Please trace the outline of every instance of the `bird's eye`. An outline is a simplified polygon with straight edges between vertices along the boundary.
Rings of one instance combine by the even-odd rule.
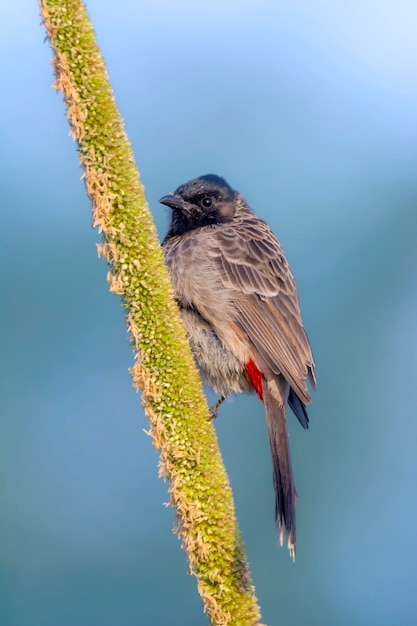
[[[201,202],[202,206],[206,208],[207,208],[211,207],[213,202],[211,197],[204,197]]]

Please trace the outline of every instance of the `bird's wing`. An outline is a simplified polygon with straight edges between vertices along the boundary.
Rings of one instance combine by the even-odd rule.
[[[311,400],[306,383],[307,377],[315,385],[314,363],[309,342],[303,327],[295,282],[279,242],[267,224],[254,215],[250,214],[233,223],[233,228],[216,228],[216,246],[212,249],[211,254],[219,270],[223,284],[233,291],[238,312],[236,321],[248,336],[261,357],[274,373],[283,375],[303,403],[307,404]]]

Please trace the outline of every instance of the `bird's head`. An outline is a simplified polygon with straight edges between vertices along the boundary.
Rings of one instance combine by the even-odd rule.
[[[168,237],[206,226],[210,226],[231,221],[237,209],[236,202],[238,195],[223,178],[213,174],[209,174],[193,179],[178,187],[174,193],[162,197],[159,202],[172,208],[172,217]]]

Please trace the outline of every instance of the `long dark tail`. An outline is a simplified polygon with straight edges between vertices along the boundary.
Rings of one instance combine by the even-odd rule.
[[[286,401],[275,382],[262,380],[262,392],[266,413],[273,467],[273,479],[276,499],[275,514],[279,535],[280,545],[283,545],[284,533],[284,526],[287,533],[288,548],[291,556],[295,560],[296,540],[296,522],[295,507],[297,498],[291,463],[288,434],[285,415]]]

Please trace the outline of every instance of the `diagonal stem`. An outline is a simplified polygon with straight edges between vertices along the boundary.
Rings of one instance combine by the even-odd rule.
[[[155,229],[122,120],[116,106],[104,63],[96,43],[93,27],[81,0],[40,0],[41,14],[53,52],[53,64],[56,77],[56,88],[63,93],[72,135],[77,142],[87,191],[92,203],[93,223],[103,235],[98,251],[110,264],[109,278],[110,290],[122,298],[135,358],[132,374],[134,385],[142,391],[142,401],[150,423],[150,434],[154,444],[160,451],[160,474],[169,480],[170,499],[177,516],[177,530],[190,563],[190,571],[198,578],[198,588],[211,624],[251,626],[259,622],[259,611],[235,515],[232,495],[203,393],[175,302],[172,297],[172,290]]]

